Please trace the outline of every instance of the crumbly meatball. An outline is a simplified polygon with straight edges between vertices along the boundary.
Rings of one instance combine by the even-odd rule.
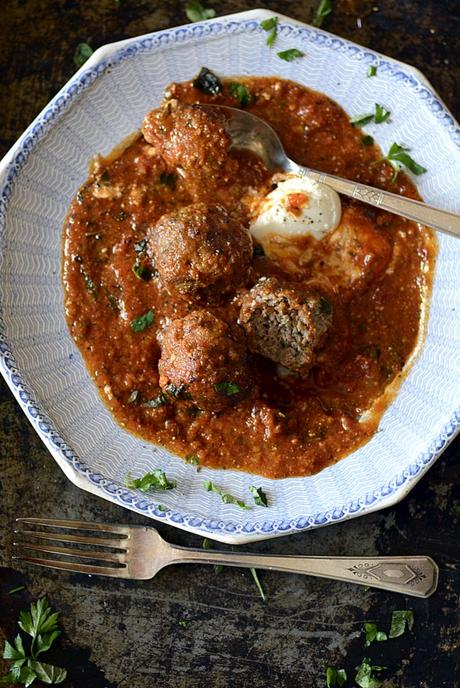
[[[208,110],[198,104],[188,105],[173,99],[166,102],[161,107],[150,112],[144,120],[142,132],[147,142],[154,146],[169,167],[176,169],[186,180],[188,188],[193,198],[199,198],[203,188],[222,184],[237,170],[238,162],[228,156],[231,139],[225,128],[225,117],[219,110]]]
[[[247,335],[249,349],[270,359],[303,376],[307,374],[313,362],[314,349],[319,346],[331,324],[332,318],[332,307],[326,299],[313,290],[295,290],[283,285],[277,278],[260,278],[256,284],[242,299],[239,321]]]
[[[252,241],[250,233],[243,225],[228,214],[224,207],[217,205],[209,206],[203,203],[195,203],[163,216],[150,232],[148,239],[148,250],[161,281],[170,294],[199,302],[218,300],[221,296],[230,293],[246,281],[252,258]]]
[[[250,393],[252,386],[252,380],[247,359],[247,350],[242,336],[237,328],[233,330],[224,322],[205,310],[197,310],[184,317],[171,322],[163,333],[161,345],[161,355],[158,365],[160,385],[163,389],[172,384],[185,394],[190,396],[201,409],[214,412],[223,410],[237,403]]]

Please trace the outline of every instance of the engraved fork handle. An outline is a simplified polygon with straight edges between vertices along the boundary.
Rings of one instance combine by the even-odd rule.
[[[190,563],[219,564],[236,567],[249,567],[303,574],[358,584],[413,596],[426,598],[435,592],[438,580],[438,567],[430,557],[424,556],[368,557],[282,556],[247,554],[239,552],[222,552],[214,550],[198,550],[173,546],[169,563]]]
[[[382,209],[399,215],[411,220],[460,238],[460,215],[432,207],[423,202],[415,200],[356,182],[348,180],[297,165],[290,160],[290,170],[301,176],[307,176],[321,183],[325,183],[338,192]]]

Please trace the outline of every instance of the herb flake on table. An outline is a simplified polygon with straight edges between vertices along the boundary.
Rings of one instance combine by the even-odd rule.
[[[216,392],[224,396],[230,397],[237,394],[241,391],[238,385],[231,381],[226,380],[215,384],[214,387]]]
[[[128,477],[125,482],[126,487],[133,489],[137,489],[144,492],[148,492],[155,489],[166,490],[172,489],[177,486],[177,482],[169,480],[163,470],[159,469],[155,469],[151,472],[149,472],[137,479],[132,479]]]
[[[206,67],[202,67],[198,75],[193,81],[193,87],[209,95],[218,95],[223,89],[223,84],[219,77]]]
[[[90,58],[94,51],[88,43],[82,42],[77,45],[73,58],[75,65],[79,68]]]
[[[252,576],[258,590],[261,597],[264,602],[266,601],[266,596],[263,588],[261,584],[259,579],[257,570],[251,566],[250,571]]]
[[[242,107],[246,107],[252,103],[253,97],[249,89],[244,84],[237,82],[230,82],[229,87],[231,94],[239,103]]]
[[[371,660],[368,658],[364,658],[358,668],[354,679],[357,685],[361,688],[379,688],[383,685],[383,680],[373,674],[378,673],[386,669],[386,667],[375,665],[371,665]]]
[[[278,17],[271,17],[262,21],[260,25],[263,30],[268,33],[266,40],[266,46],[272,47],[277,37],[278,23]]]
[[[317,8],[314,16],[312,22],[313,26],[320,27],[322,26],[326,17],[331,14],[333,8],[332,4],[332,0],[321,0]]]
[[[396,143],[393,143],[389,150],[388,154],[382,159],[388,162],[394,168],[394,173],[391,182],[394,182],[401,171],[403,166],[407,167],[413,174],[418,175],[424,174],[428,170],[416,162],[414,160],[407,152],[411,150]]]
[[[217,486],[211,481],[205,480],[203,483],[203,487],[206,491],[210,492],[214,492],[220,496],[223,503],[228,504],[234,504],[240,508],[248,510],[252,507],[247,506],[244,501],[238,499],[232,495],[224,492]]]
[[[25,590],[25,586],[23,584],[22,586],[18,586],[8,591],[8,594],[12,594]]]
[[[304,53],[296,48],[292,48],[277,53],[278,57],[286,61],[290,62],[300,58],[304,56]]]
[[[347,675],[345,669],[337,669],[334,667],[326,667],[326,684],[327,688],[342,688],[347,678]]]
[[[372,623],[365,623],[363,628],[365,635],[365,647],[369,646],[375,641],[379,642],[386,641],[388,638],[386,633],[378,630],[376,624]]]
[[[135,332],[141,332],[150,327],[153,323],[154,319],[154,315],[152,310],[150,310],[145,313],[131,321],[131,329]]]
[[[367,70],[366,77],[369,78],[373,77],[377,75],[377,69],[378,69],[377,65],[369,65],[368,69]]]
[[[249,491],[254,499],[255,504],[259,506],[268,507],[267,497],[261,487],[257,488],[254,486],[250,486]]]
[[[190,622],[188,620],[184,619],[180,619],[178,623],[179,623],[179,626],[185,629],[188,627]]]
[[[392,612],[392,616],[391,625],[388,638],[395,638],[400,636],[404,634],[407,626],[407,630],[412,630],[414,623],[414,616],[412,610],[396,610]]]
[[[204,7],[202,3],[198,0],[194,0],[186,3],[185,8],[185,12],[188,19],[192,22],[196,22],[214,18],[217,12],[212,8],[208,8]]]

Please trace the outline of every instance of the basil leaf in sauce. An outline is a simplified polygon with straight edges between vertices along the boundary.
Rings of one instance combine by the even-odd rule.
[[[221,81],[218,76],[213,73],[212,71],[205,67],[202,67],[197,77],[193,81],[193,86],[199,90],[210,95],[217,95],[223,90],[223,86]]]
[[[375,641],[379,642],[387,640],[387,633],[378,630],[376,624],[372,623],[364,623],[364,627],[363,629],[366,637],[365,642],[365,647],[369,646]]]
[[[332,11],[332,0],[321,0],[316,10],[314,17],[312,21],[313,26],[320,27],[323,25],[324,20]]]
[[[205,8],[199,0],[195,0],[191,2],[188,2],[185,6],[185,12],[187,17],[191,22],[195,22],[209,19],[215,17],[216,13],[215,9],[209,8]]]
[[[254,486],[250,486],[249,491],[253,497],[255,504],[259,506],[268,507],[267,497],[262,488],[257,488]]]
[[[154,469],[154,470],[137,479],[132,479],[128,477],[125,482],[126,487],[133,489],[138,489],[145,492],[155,489],[169,490],[175,488],[177,484],[176,481],[170,481],[161,469]]]
[[[239,102],[242,107],[246,107],[252,102],[253,98],[252,94],[249,90],[244,84],[236,82],[231,82],[229,85],[230,91],[232,96]]]
[[[366,75],[367,78],[373,77],[377,75],[377,65],[370,65],[368,68]]]
[[[393,167],[394,171],[392,182],[394,182],[401,170],[403,165],[416,175],[420,175],[428,171],[427,169],[415,162],[412,157],[408,154],[409,148],[401,146],[397,143],[393,143],[387,155],[383,160],[385,160]]]
[[[137,259],[133,265],[132,270],[138,279],[145,281],[150,281],[152,277],[152,271],[138,260]]]
[[[154,319],[154,315],[152,310],[150,310],[145,313],[131,321],[131,329],[135,332],[141,332],[150,327],[153,323]]]
[[[278,57],[279,57],[284,60],[290,62],[296,59],[300,58],[304,56],[304,53],[296,48],[292,48],[277,53]]]
[[[263,30],[268,33],[266,41],[266,45],[272,47],[275,41],[277,36],[278,22],[278,17],[272,17],[262,21],[260,25]]]
[[[216,392],[225,396],[232,396],[239,393],[241,391],[238,385],[231,381],[222,381],[214,385]]]
[[[344,684],[347,678],[346,670],[342,669],[337,669],[333,667],[326,667],[326,684],[327,688],[341,688]]]
[[[398,637],[404,634],[406,627],[410,630],[412,630],[414,623],[414,616],[412,610],[396,610],[392,612],[391,627],[389,633],[389,638],[393,638]]]
[[[162,172],[159,177],[160,183],[174,190],[176,186],[177,178],[175,174],[173,173]]]
[[[75,51],[73,59],[76,66],[79,68],[90,58],[94,51],[88,43],[83,42],[78,44]]]
[[[248,510],[251,508],[245,504],[245,502],[236,498],[232,495],[223,492],[219,487],[215,485],[212,481],[206,480],[203,484],[204,489],[207,491],[213,492],[217,494],[221,497],[222,502],[226,504],[234,504],[243,509]]]

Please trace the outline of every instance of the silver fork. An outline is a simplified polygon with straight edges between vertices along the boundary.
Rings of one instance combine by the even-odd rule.
[[[52,528],[83,531],[90,534],[62,534],[48,530],[32,530],[16,529],[15,533],[26,536],[29,541],[13,542],[14,546],[46,556],[39,557],[22,554],[12,557],[29,563],[67,571],[129,579],[143,580],[153,578],[166,565],[188,563],[215,564],[237,567],[250,567],[310,575],[358,584],[424,598],[428,597],[435,592],[438,580],[438,567],[429,556],[368,557],[339,557],[251,554],[237,551],[227,552],[180,547],[167,543],[153,527],[132,526],[41,518],[18,518],[17,523]],[[80,559],[92,560],[91,564],[78,561]],[[39,543],[30,542],[31,537],[39,539]],[[80,545],[94,546],[91,550]]]

